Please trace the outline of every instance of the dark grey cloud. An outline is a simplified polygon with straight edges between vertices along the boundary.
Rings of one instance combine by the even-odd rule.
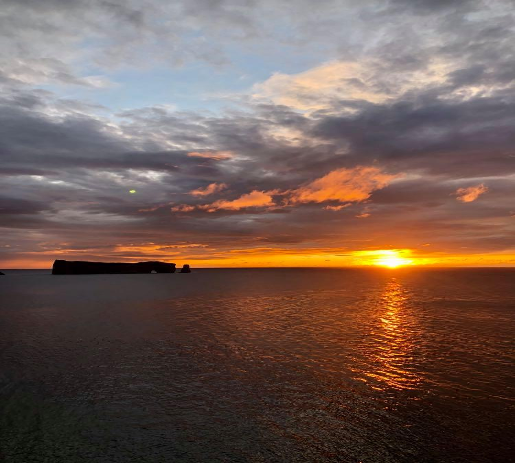
[[[17,198],[7,197],[0,197],[0,214],[5,215],[29,214],[33,214],[48,210],[48,206],[42,201],[29,201]]]
[[[342,140],[351,144],[355,160],[374,159],[387,162],[401,169],[423,169],[438,174],[453,173],[466,176],[503,174],[512,171],[513,161],[511,155],[514,142],[514,103],[511,95],[478,97],[466,100],[448,100],[422,94],[415,99],[384,105],[367,105],[360,113],[347,116],[329,116],[320,118],[313,127],[312,134],[324,140]]]

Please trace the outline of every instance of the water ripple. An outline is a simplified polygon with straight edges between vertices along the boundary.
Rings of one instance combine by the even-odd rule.
[[[88,460],[119,461],[273,461],[296,462],[362,461],[385,462],[493,461],[508,459],[513,449],[513,382],[514,366],[513,273],[492,271],[375,272],[355,271],[251,270],[247,271],[199,271],[187,276],[86,276],[74,279],[57,276],[1,280],[3,304],[0,313],[2,452],[11,460],[70,460],[79,455]]]

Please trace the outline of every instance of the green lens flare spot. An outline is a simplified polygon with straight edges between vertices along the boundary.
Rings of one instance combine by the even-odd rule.
[[[130,195],[131,194],[135,194],[136,192],[136,190],[132,189],[133,190],[129,190]]]

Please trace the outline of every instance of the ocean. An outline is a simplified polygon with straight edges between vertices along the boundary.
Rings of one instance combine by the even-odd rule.
[[[48,271],[6,271],[0,278],[0,451],[3,461],[277,462],[514,462],[514,269],[386,269],[195,269],[189,274],[51,276]]]

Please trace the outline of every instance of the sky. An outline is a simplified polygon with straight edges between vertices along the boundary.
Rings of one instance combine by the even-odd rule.
[[[3,0],[0,5],[0,268],[50,268],[54,259],[115,261],[160,260],[199,267],[354,266],[395,263],[431,266],[509,266],[514,264],[514,2],[491,0],[378,0],[372,1],[290,0]]]

